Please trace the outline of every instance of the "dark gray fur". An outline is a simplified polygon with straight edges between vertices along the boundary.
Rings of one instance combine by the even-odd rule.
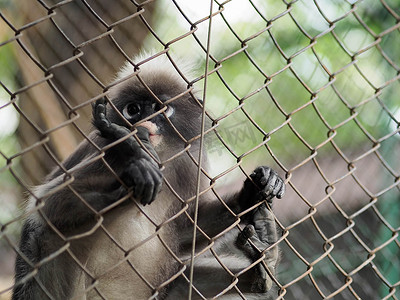
[[[102,214],[104,227],[111,232],[121,232],[126,228],[115,228],[114,221],[120,214],[134,223],[134,216],[126,216],[126,212],[140,206],[152,215],[161,209],[166,213],[159,217],[165,221],[185,207],[169,190],[163,179],[185,200],[195,196],[197,167],[188,154],[183,154],[171,162],[166,163],[162,173],[151,155],[162,162],[183,149],[186,144],[175,131],[176,129],[187,141],[200,133],[201,107],[190,95],[185,95],[170,104],[176,110],[170,119],[175,128],[170,125],[162,113],[150,119],[158,127],[163,139],[162,145],[155,148],[150,144],[148,130],[138,126],[137,136],[146,147],[147,151],[141,148],[134,136],[107,150],[103,161],[99,159],[89,162],[100,153],[100,149],[130,133],[126,122],[102,99],[93,106],[95,129],[89,136],[63,164],[63,168],[69,171],[73,178],[70,184],[60,189],[61,184],[70,179],[59,166],[47,177],[44,184],[37,188],[37,198],[46,203],[39,213],[32,214],[24,223],[20,243],[20,254],[17,258],[13,300],[34,299],[95,299],[99,298],[120,299],[146,299],[153,294],[156,298],[183,299],[187,296],[188,285],[182,275],[164,289],[142,292],[144,284],[136,279],[125,285],[126,295],[119,285],[118,278],[126,278],[125,273],[118,273],[119,268],[111,272],[112,276],[100,277],[96,287],[90,287],[94,282],[91,276],[82,271],[79,264],[84,265],[89,274],[97,274],[95,253],[101,253],[99,239],[104,239],[104,230],[98,227],[93,234],[85,234],[94,228],[99,221],[98,212],[125,198],[120,204]],[[216,240],[215,250],[233,270],[260,258],[261,254],[254,246],[263,251],[278,239],[273,216],[264,203],[241,218],[245,229],[241,232],[236,228]],[[270,204],[275,196],[281,198],[284,192],[283,180],[268,167],[259,167],[245,182],[241,193],[224,199],[236,214],[266,199]],[[240,289],[250,299],[263,299],[272,294],[272,281],[265,269],[265,264],[274,275],[278,257],[277,246],[265,253],[264,263],[256,266],[240,278]],[[208,252],[196,259],[194,285],[204,297],[211,297],[222,291],[232,280]],[[135,78],[112,90],[111,99],[120,113],[127,103],[140,103],[144,109],[140,118],[128,120],[133,124],[164,107]],[[199,225],[210,237],[214,237],[235,222],[236,218],[225,209],[218,200],[200,197]],[[160,235],[167,245],[186,263],[190,252],[193,229],[185,214],[166,225]],[[145,77],[147,85],[163,102],[185,91],[185,85],[177,82],[175,77],[162,72],[158,75]],[[133,262],[148,261],[153,263],[156,273],[152,278],[146,278],[154,288],[160,285],[182,268],[168,252],[155,262],[152,257],[132,257]],[[130,232],[120,236],[136,239],[142,232]],[[194,142],[189,152],[197,158],[198,144]],[[209,241],[198,234],[198,249]],[[224,296],[233,299],[240,296],[233,289]],[[37,203],[32,196],[28,208],[33,209]],[[112,168],[119,178],[113,175],[104,162]],[[109,254],[112,265],[115,252]],[[63,245],[67,250],[56,253]],[[110,249],[119,253],[111,243]],[[207,183],[204,179],[201,187],[206,187]],[[201,297],[194,291],[194,299]],[[82,233],[86,236],[72,238]],[[191,207],[188,214],[194,214]],[[102,279],[108,282],[102,285]],[[136,293],[136,285],[140,291]],[[52,259],[46,260],[52,254]],[[114,286],[116,294],[112,293]]]

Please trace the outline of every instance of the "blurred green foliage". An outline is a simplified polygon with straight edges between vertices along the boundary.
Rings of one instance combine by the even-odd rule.
[[[378,35],[396,24],[396,20],[378,1],[363,1],[357,5],[356,16],[348,13],[352,5],[341,1],[319,1],[321,11],[331,20],[339,19],[330,25],[323,17],[313,2],[301,1],[292,3],[290,13],[286,12],[286,7],[281,1],[253,1],[265,20],[246,2],[241,8],[245,17],[240,17],[229,9],[231,2],[225,5],[221,15],[216,16],[213,25],[211,54],[221,63],[216,65],[211,60],[209,68],[220,67],[217,71],[209,76],[207,90],[207,106],[211,114],[217,118],[236,108],[243,100],[244,106],[221,122],[221,128],[249,122],[249,116],[259,127],[252,126],[256,138],[247,140],[242,143],[228,144],[239,155],[258,145],[266,135],[270,138],[268,145],[286,163],[299,162],[321,147],[328,147],[325,152],[334,151],[333,147],[323,145],[327,138],[335,132],[334,142],[343,149],[356,148],[364,144],[369,145],[396,130],[396,121],[391,118],[399,112],[400,104],[397,96],[400,90],[398,81],[391,82],[396,78],[396,66],[400,65],[400,35],[397,29],[384,35],[377,46],[370,46]],[[171,19],[174,25],[170,25],[161,16],[155,27],[157,33],[165,42],[178,36],[190,25],[185,20],[180,21],[178,16]],[[187,56],[186,49],[198,48],[194,39],[182,39],[175,48],[171,45],[172,50],[181,55]],[[205,47],[207,34],[206,21],[198,25],[196,34]],[[170,15],[176,13],[169,4],[161,12]],[[193,52],[193,57],[204,61],[204,54]],[[265,30],[267,25],[266,20],[272,20],[270,30]],[[241,49],[240,53],[225,60],[229,55]],[[290,124],[280,127],[290,117]],[[184,9],[190,19],[190,11]],[[256,32],[261,34],[250,39]],[[249,39],[243,47],[241,42]],[[193,13],[192,21],[196,20]]]

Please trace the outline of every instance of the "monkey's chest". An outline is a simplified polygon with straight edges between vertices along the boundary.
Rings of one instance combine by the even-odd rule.
[[[123,296],[136,295],[142,295],[139,299],[143,299],[147,298],[151,295],[151,291],[146,283],[146,281],[156,285],[159,282],[155,282],[161,270],[168,268],[169,260],[169,254],[161,240],[168,239],[168,234],[162,229],[157,231],[157,225],[151,217],[151,212],[137,208],[133,205],[131,206],[118,208],[104,216],[104,222],[88,240],[88,254],[82,263],[85,267],[98,281],[98,285],[97,289],[109,299],[128,299]],[[78,278],[80,289],[85,289],[93,283],[93,278],[91,278],[83,271]]]

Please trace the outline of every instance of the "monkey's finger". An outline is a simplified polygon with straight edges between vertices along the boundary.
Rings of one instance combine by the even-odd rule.
[[[258,234],[255,234],[253,235],[247,240],[251,241],[253,250],[253,254],[252,258],[254,259],[258,259],[261,255],[261,251],[265,250],[269,245],[265,243],[262,241],[261,240]],[[255,247],[257,248],[254,248]]]
[[[256,274],[256,275],[253,282],[251,287],[251,291],[257,293],[264,293],[268,291],[272,288],[272,284],[273,284],[272,280],[269,276],[261,262],[254,267]]]
[[[284,182],[281,178],[281,182],[282,184],[279,191],[278,192],[276,196],[279,199],[281,199],[285,193],[286,189],[286,187]]]
[[[247,225],[244,229],[239,235],[237,240],[237,244],[238,248],[242,250],[253,262],[259,260],[263,255],[256,249],[248,241],[250,240],[258,249],[263,249],[267,246],[261,242],[258,238],[255,230],[252,225]],[[254,271],[256,274],[252,282],[251,289],[254,292],[265,292],[269,290],[272,286],[272,281],[269,276],[265,268],[261,262],[254,266]]]
[[[140,126],[136,128],[137,132],[137,137],[146,145],[150,144],[149,134],[149,130],[146,127]]]
[[[92,107],[93,107],[93,120],[94,124],[104,137],[111,139],[116,140],[123,138],[130,133],[130,130],[123,126],[118,125],[109,121],[106,115],[107,110],[106,109],[106,101],[103,97],[94,103]],[[132,147],[132,143],[135,148],[139,146],[135,139],[130,140],[130,138],[128,138],[126,143]]]
[[[97,118],[99,113],[101,113],[105,114],[106,108],[106,100],[104,96],[93,103],[92,104],[92,114],[94,119]]]
[[[253,221],[255,230],[259,239],[264,245],[264,249],[268,246],[276,242],[277,240],[277,233],[275,220],[273,215],[271,211],[267,208],[265,204],[258,207],[255,211],[253,215]]]
[[[282,184],[281,178],[277,176],[276,179],[276,181],[270,186],[271,190],[268,192],[263,191],[263,199],[267,200],[267,202],[271,204],[273,199],[276,197],[281,188]]]
[[[254,182],[258,185],[262,187],[263,186],[266,184],[268,177],[269,179],[271,169],[269,167],[261,166],[259,168],[258,166],[250,176]]]
[[[236,242],[237,247],[243,251],[245,255],[251,259],[252,261],[256,261],[262,257],[262,254],[248,241],[250,240],[257,248],[261,249],[265,249],[266,245],[260,241],[257,235],[256,230],[253,225],[247,225],[243,230],[238,236]],[[263,264],[261,262],[254,266],[254,271],[256,275],[253,280],[251,286],[251,290],[254,292],[267,292],[272,286],[272,281],[267,272]]]
[[[148,190],[152,183],[152,179],[147,169],[148,169],[147,165],[145,160],[139,159],[141,160],[136,161],[136,165],[139,171],[136,177],[137,178],[137,182],[135,182],[135,192],[138,198],[143,205],[147,204],[149,200],[147,199],[148,195]]]
[[[125,152],[132,157],[136,159],[140,159],[143,158],[151,162],[157,166],[157,163],[145,150],[138,142],[135,137],[131,136],[125,140],[122,144]],[[150,141],[149,136],[149,130],[144,127],[140,126],[136,128],[138,133],[136,135],[140,140],[149,153],[150,152],[155,159],[159,161],[160,160],[158,155]],[[127,134],[129,134],[129,130],[128,132]]]
[[[93,116],[93,122],[96,127],[101,131],[110,126],[111,123],[109,121],[106,116],[106,106],[103,104],[98,104],[96,101],[96,104],[94,104],[92,112]]]
[[[260,175],[259,182],[261,186],[266,186],[268,183],[269,179],[272,175],[274,171],[271,168],[263,166],[261,167],[260,168],[259,173]]]
[[[284,184],[283,180],[279,177],[277,177],[277,179],[273,188],[272,193],[271,191],[271,196],[276,197],[274,196],[278,197],[278,194],[279,196],[281,189],[282,191],[282,187]],[[271,199],[272,201],[272,198]]]
[[[106,98],[102,98],[93,103],[93,123],[101,133],[103,137],[105,137],[114,141],[121,139],[125,137],[130,133],[129,129],[123,126],[118,125],[114,123],[110,122],[106,115]],[[139,153],[140,146],[134,137],[130,137],[121,142],[122,149],[126,154]],[[148,133],[147,129],[143,128],[144,130],[141,131],[141,139],[148,140]],[[147,137],[145,136],[147,131]]]
[[[247,225],[238,235],[236,241],[236,245],[237,245],[239,249],[244,250],[246,254],[252,254],[253,249],[252,248],[248,241],[249,238],[252,234],[252,232],[255,232],[253,225]],[[252,255],[247,255],[248,257],[252,257]]]
[[[236,242],[238,246],[246,246],[246,247],[250,244],[248,244],[248,239],[253,235],[256,233],[253,225],[247,225],[238,235]],[[247,243],[248,245],[246,245]]]
[[[104,114],[101,113],[99,118],[98,119],[94,119],[94,124],[101,134],[104,137],[112,140],[115,141],[124,137],[130,133],[129,129],[125,127],[112,123],[106,118]],[[138,143],[135,140],[136,144]]]
[[[141,174],[141,182],[140,191],[138,191],[138,196],[140,197],[142,205],[150,204],[154,199],[156,195],[154,195],[156,182],[158,174],[154,170],[154,165],[149,161],[145,159],[141,159],[137,161],[137,165],[140,170]]]
[[[161,191],[162,187],[162,180],[157,184],[155,185],[154,190],[154,194],[153,192],[154,198],[151,202],[153,202],[160,191]]]
[[[277,186],[281,185],[281,179],[275,171],[268,167],[263,166],[259,167],[250,175],[253,180],[261,189],[261,190],[258,196],[258,200],[260,201],[265,199],[270,200],[274,198],[278,193],[278,191],[281,189]]]
[[[150,174],[149,170],[146,170],[144,173],[145,182],[144,186],[143,193],[141,200],[141,203],[144,205],[150,204],[154,199],[154,181],[151,175]]]
[[[125,181],[128,185],[133,187],[133,190],[135,198],[139,198],[140,199],[143,193],[144,179],[141,168],[135,163],[131,163],[128,167],[127,171],[125,172],[127,173]]]
[[[136,128],[137,130],[137,136],[142,142],[146,149],[158,160],[160,160],[157,153],[154,148],[150,141],[150,139],[149,130],[146,128],[142,126],[140,126]]]
[[[160,191],[162,186],[162,175],[158,168],[159,167],[153,167],[153,165],[148,168],[148,171],[152,177],[153,181],[153,184],[152,189],[153,187],[152,195],[148,203],[149,204],[151,204],[153,202]]]
[[[272,194],[274,197],[273,191],[276,184],[279,179],[279,177],[277,173],[273,170],[270,170],[269,176],[266,181],[264,189],[263,189],[265,194],[269,196],[270,195]]]
[[[93,105],[93,104],[97,106],[98,105],[106,105],[107,103],[107,99],[105,97],[101,97],[101,98],[95,101],[96,102],[91,104]]]
[[[260,256],[260,252],[255,249],[254,246],[249,243],[250,239],[253,243],[258,244],[256,247],[260,246],[259,243],[261,241],[254,241],[257,239],[257,235],[254,226],[250,224],[245,227],[242,232],[239,233],[236,242],[237,247],[243,251],[246,255],[246,256],[252,260],[257,260]],[[265,249],[264,245],[260,248]]]
[[[134,177],[138,172],[139,171],[135,165],[129,162],[126,168],[121,175],[121,178],[124,183],[129,187],[133,187],[135,182]]]
[[[281,199],[283,196],[285,192],[285,184],[283,179],[277,175],[276,177],[276,181],[275,182],[272,190],[269,194],[264,192],[263,193],[264,198],[262,198],[266,200],[270,203],[272,203],[272,199],[275,197],[279,199]]]
[[[267,248],[278,240],[277,231],[275,220],[273,214],[265,205],[261,205],[257,210],[254,216],[254,226],[258,237],[261,242],[265,245],[263,250],[264,256],[264,262],[271,272],[275,275],[275,267],[279,258],[279,252],[277,247],[275,246],[267,251],[264,250]],[[269,276],[265,279],[269,280]]]
[[[133,187],[133,195],[136,200],[141,202],[142,204],[146,204],[145,196],[146,186],[151,178],[149,179],[150,175],[146,174],[146,169],[138,162],[140,161],[136,161],[130,164],[126,170],[124,180],[128,185]]]
[[[95,102],[92,106],[93,123],[102,133],[108,131],[112,123],[109,121],[106,115],[107,111],[106,106],[106,101],[104,97]]]
[[[120,139],[125,138],[125,139],[120,142],[118,146],[119,146],[119,152],[123,158],[129,158],[135,160],[142,158],[151,159],[151,157],[143,150],[141,146],[133,136],[126,138],[124,137],[130,134],[130,130],[126,128],[113,123],[111,123],[110,127],[106,129],[106,130],[102,132],[105,137],[114,141],[116,141]]]
[[[111,138],[114,140],[117,140],[123,138],[129,134],[131,132],[125,127],[121,126],[114,123],[110,123],[110,126],[104,129],[104,130],[109,136]],[[128,137],[128,139],[126,141],[130,139]]]

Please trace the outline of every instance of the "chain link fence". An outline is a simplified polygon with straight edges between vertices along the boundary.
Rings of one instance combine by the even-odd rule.
[[[300,1],[270,0],[186,1],[163,0],[155,1],[22,0],[18,1],[0,1],[0,84],[0,206],[0,299],[10,299],[13,286],[14,264],[22,222],[34,211],[24,212],[24,202],[28,195],[35,195],[34,185],[40,184],[49,172],[72,153],[80,141],[88,139],[92,103],[107,95],[114,75],[124,63],[143,49],[148,50],[148,61],[164,55],[173,65],[179,58],[190,61],[198,73],[193,75],[178,69],[189,87],[203,92],[207,117],[212,123],[212,129],[205,134],[205,143],[211,166],[209,173],[210,189],[221,199],[223,194],[236,192],[257,165],[270,165],[285,179],[287,192],[282,200],[275,200],[273,212],[280,233],[277,243],[282,254],[273,282],[278,288],[272,299],[400,299],[400,159],[400,6],[397,0],[333,1],[308,0]],[[232,275],[232,284],[226,288],[244,298]],[[197,251],[213,251],[213,243]],[[51,258],[45,258],[34,270]],[[226,289],[214,295],[225,294]]]

